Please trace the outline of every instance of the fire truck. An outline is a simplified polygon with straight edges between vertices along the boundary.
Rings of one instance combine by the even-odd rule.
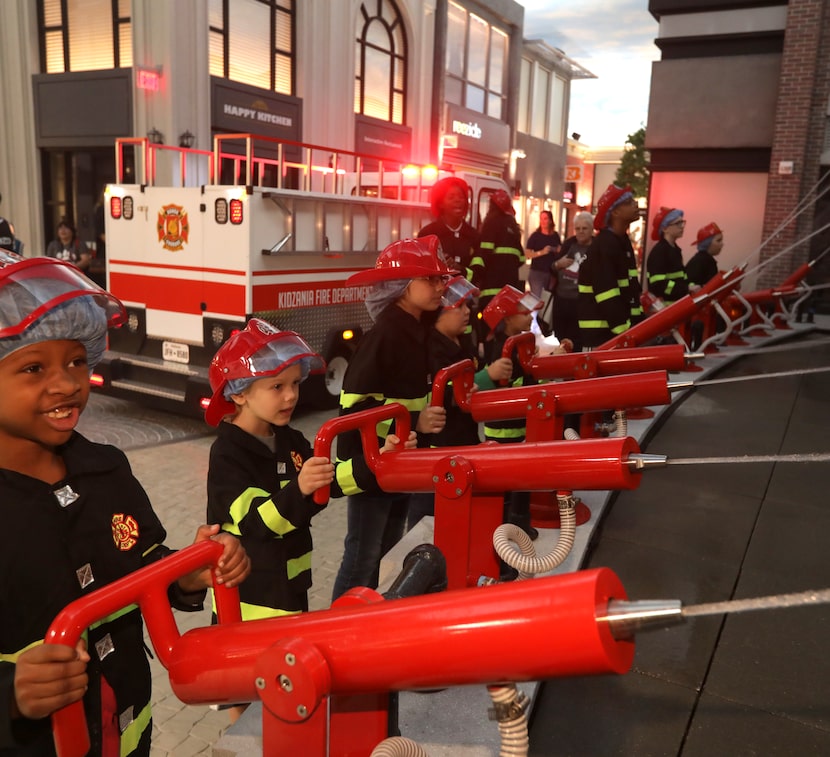
[[[109,334],[109,348],[91,380],[98,391],[200,416],[211,394],[206,369],[219,346],[253,316],[301,334],[327,361],[326,375],[311,376],[303,388],[303,400],[321,408],[335,406],[351,355],[371,322],[364,306],[366,287],[345,286],[351,273],[373,266],[378,252],[393,241],[414,236],[431,218],[428,196],[431,185],[445,174],[432,166],[405,164],[347,151],[244,134],[216,135],[211,152],[153,144],[143,137],[116,140],[116,182],[106,188],[107,287],[127,306],[127,323]],[[470,186],[470,223],[479,225],[494,190],[507,188],[500,176],[459,174]]]

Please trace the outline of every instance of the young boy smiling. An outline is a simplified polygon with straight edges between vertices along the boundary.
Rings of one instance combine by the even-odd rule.
[[[123,305],[83,276],[73,265],[45,257],[25,259],[0,251],[0,439],[0,495],[4,522],[0,543],[0,754],[54,755],[54,747],[48,715],[83,698],[92,742],[90,754],[149,755],[152,724],[150,709],[151,679],[143,641],[143,626],[138,608],[127,608],[88,629],[76,648],[42,642],[52,620],[67,604],[171,553],[162,543],[166,534],[140,484],[132,475],[126,456],[113,446],[92,443],[74,430],[89,397],[89,372],[104,354],[107,327],[124,321]],[[237,539],[204,525],[197,530],[196,541],[213,538],[225,544],[216,579],[233,587],[248,574],[249,561]],[[177,580],[167,591],[172,605],[183,610],[200,610],[205,589],[211,582],[207,568]]]

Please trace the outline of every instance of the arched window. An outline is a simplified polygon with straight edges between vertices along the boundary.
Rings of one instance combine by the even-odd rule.
[[[354,112],[377,119],[398,124],[405,124],[405,111],[407,68],[407,41],[401,15],[394,0],[367,0],[361,4],[356,42],[356,58]]]

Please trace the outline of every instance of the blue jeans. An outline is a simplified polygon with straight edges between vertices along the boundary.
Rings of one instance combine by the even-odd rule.
[[[364,493],[348,497],[347,514],[347,531],[343,558],[334,584],[332,602],[351,588],[361,586],[377,589],[379,577],[379,567],[382,556],[401,540],[404,534],[410,495],[395,493]]]

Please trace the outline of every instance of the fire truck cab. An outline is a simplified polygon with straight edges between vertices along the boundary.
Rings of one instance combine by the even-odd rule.
[[[107,287],[127,306],[128,323],[110,333],[109,348],[91,381],[96,390],[200,416],[209,398],[208,364],[219,346],[253,316],[301,334],[327,361],[326,375],[310,377],[303,388],[303,400],[322,407],[336,405],[345,371],[362,333],[372,325],[364,305],[366,287],[349,287],[345,282],[352,273],[373,266],[378,252],[395,240],[412,237],[431,220],[428,190],[441,175],[434,167],[403,165],[352,152],[243,134],[215,136],[212,152],[152,144],[142,137],[116,140],[116,182],[106,189]],[[493,191],[507,188],[501,177],[458,174],[471,185],[471,224],[479,225]]]

